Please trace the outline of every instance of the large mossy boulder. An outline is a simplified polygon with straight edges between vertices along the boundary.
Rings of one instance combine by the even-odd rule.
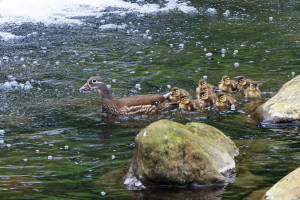
[[[124,184],[133,189],[142,188],[146,186],[161,185],[177,186],[192,185],[221,184],[230,182],[229,177],[234,174],[236,167],[235,158],[239,153],[238,149],[233,142],[223,133],[219,130],[211,126],[201,123],[188,123],[184,125],[174,122],[166,120],[161,120],[151,124],[147,127],[141,130],[135,138],[135,147],[134,154],[129,171],[124,178]]]
[[[280,90],[279,90],[277,94],[270,99],[259,107],[256,111],[255,116],[261,121],[269,122],[274,123],[291,122],[300,121],[300,75],[287,82]]]
[[[274,185],[271,189],[266,192],[265,199],[268,200],[299,200],[300,198],[300,167],[295,170],[287,175]]]

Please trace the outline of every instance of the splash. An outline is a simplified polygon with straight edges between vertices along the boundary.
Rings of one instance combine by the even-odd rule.
[[[167,12],[174,10],[177,10],[186,13],[197,12],[196,8],[189,6],[189,2],[184,2],[176,0],[167,0],[163,6],[151,3],[147,3],[144,1],[138,1],[139,3],[126,2],[122,0],[50,0],[52,1],[44,0],[0,0],[0,25],[7,24],[15,24],[19,25],[23,23],[42,23],[46,25],[55,24],[80,24],[84,23],[81,17],[92,16],[100,18],[105,14],[109,13],[121,15],[132,13],[144,14],[148,13]]]

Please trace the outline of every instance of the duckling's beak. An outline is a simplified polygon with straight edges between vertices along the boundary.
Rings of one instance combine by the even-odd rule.
[[[90,90],[91,88],[89,84],[87,83],[79,89],[80,92]]]

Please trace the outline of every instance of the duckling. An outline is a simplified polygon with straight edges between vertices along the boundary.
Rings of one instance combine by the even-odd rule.
[[[115,98],[110,92],[106,84],[100,76],[95,76],[88,79],[84,86],[80,88],[80,91],[85,91],[93,89],[99,90],[98,91],[102,97],[102,110],[113,115],[128,115],[143,114],[147,114],[152,113],[165,107],[169,104],[169,100],[167,99],[171,93],[171,92],[164,94],[150,94],[133,96],[125,98],[119,99]]]
[[[216,93],[212,90],[210,90],[206,87],[200,87],[202,88],[198,88],[199,94],[198,92],[196,96],[197,100],[201,100],[201,96],[200,93],[203,92],[209,92],[207,93],[211,96],[214,96],[216,99],[217,97]]]
[[[201,79],[200,81],[199,79],[198,86],[196,89],[196,92],[199,93],[200,93],[200,89],[204,87],[205,87],[209,88],[207,89],[210,90],[214,91],[215,90],[215,86],[212,85],[208,83],[203,79]]]
[[[177,87],[173,87],[171,90],[172,94],[171,92],[171,95],[169,95],[168,99],[174,102],[176,102],[180,101],[181,97],[184,96],[188,96],[189,98],[190,94],[184,89],[182,89]]]
[[[196,101],[189,98],[189,96],[185,96],[185,95],[181,97],[180,101],[179,106],[181,109],[190,111],[199,110],[202,106],[201,102]]]
[[[237,78],[236,86],[239,91],[247,89],[250,85],[251,80],[252,81],[254,81],[243,76],[241,76]]]
[[[231,91],[236,90],[236,82],[234,80],[230,80],[229,76],[225,75],[223,76],[222,77],[221,82],[218,86],[219,90],[226,91]]]
[[[250,87],[245,90],[244,93],[245,97],[248,98],[260,98],[261,96],[261,92],[259,88],[258,89],[258,85],[257,82],[253,81],[250,83]]]
[[[234,98],[227,95],[223,93],[219,93],[218,95],[218,99],[216,103],[217,106],[222,107],[231,107],[231,105],[233,105],[237,103],[237,102]]]
[[[217,97],[213,95],[211,95],[207,92],[201,92],[200,95],[200,103],[201,101],[204,107],[210,106],[215,104],[217,100]]]

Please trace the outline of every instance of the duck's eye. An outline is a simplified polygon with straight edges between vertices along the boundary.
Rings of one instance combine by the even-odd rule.
[[[93,79],[92,82],[95,83],[98,81],[95,79]]]

